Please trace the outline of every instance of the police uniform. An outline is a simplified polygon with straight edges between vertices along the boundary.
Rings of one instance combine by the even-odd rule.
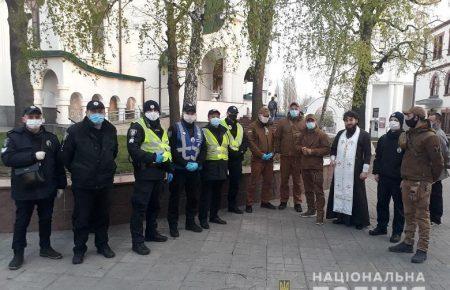
[[[67,184],[64,166],[59,157],[60,148],[60,144],[57,136],[49,132],[42,126],[38,133],[33,133],[27,129],[25,125],[8,131],[2,151],[1,157],[5,166],[12,167],[11,174],[11,194],[16,206],[16,215],[12,247],[15,253],[23,256],[24,249],[27,245],[26,236],[26,231],[33,213],[34,208],[36,205],[39,218],[39,231],[41,254],[43,250],[50,248],[50,241],[52,217],[55,197],[58,189],[64,189]],[[40,109],[34,106],[32,106],[26,109],[25,114],[37,114],[42,115]],[[34,174],[34,166],[43,180],[29,179],[30,174]],[[45,157],[42,161],[37,160],[36,155],[38,151],[45,151]]]
[[[109,247],[108,242],[109,215],[110,209],[110,194],[113,184],[115,171],[117,167],[115,162],[118,152],[117,132],[115,126],[104,120],[100,127],[95,127],[94,123],[86,116],[82,121],[73,125],[67,129],[62,148],[62,154],[65,165],[71,174],[72,186],[74,197],[74,209],[72,218],[74,237],[74,264],[81,263],[87,248],[86,244],[91,228],[95,233],[95,245],[99,253],[103,253],[105,257],[111,258],[115,255]],[[98,101],[90,101],[87,105],[87,110],[104,109],[104,105]],[[77,262],[75,261],[77,257],[81,259]],[[108,250],[108,255],[104,254]]]
[[[190,124],[183,120],[181,120],[171,127],[169,129],[170,142],[175,171],[173,180],[169,187],[170,189],[170,196],[167,217],[172,237],[178,236],[179,200],[183,191],[186,191],[186,203],[185,207],[186,219],[186,229],[196,232],[200,232],[203,230],[195,224],[195,215],[197,214],[198,202],[198,197],[200,190],[199,184],[201,183],[200,174],[200,170],[205,157],[206,152],[201,150],[204,140],[202,130],[194,123]],[[189,162],[193,162],[198,164],[198,169],[191,171],[186,170]],[[195,107],[187,107],[182,111],[191,110],[195,113]]]
[[[226,129],[222,126],[215,127],[209,124],[203,128],[203,134],[205,141],[202,145],[203,149],[206,151],[206,156],[202,171],[202,192],[200,198],[199,216],[200,224],[203,228],[208,229],[209,225],[207,221],[209,211],[209,221],[214,223],[225,224],[226,222],[219,218],[218,213],[220,207],[223,185],[227,177],[228,161],[228,150],[229,142]],[[212,109],[208,115],[210,115],[212,111],[219,112]]]
[[[127,145],[128,151],[133,163],[135,180],[134,190],[131,201],[132,205],[132,212],[130,224],[130,228],[134,250],[138,247],[143,246],[144,241],[155,241],[162,242],[168,239],[157,232],[157,219],[160,208],[159,198],[163,187],[163,182],[168,171],[172,171],[171,164],[172,159],[167,131],[161,128],[159,119],[151,122],[147,117],[142,117],[138,122],[132,123],[128,131],[127,137],[128,143]],[[155,110],[159,111],[159,105],[153,101],[147,101],[144,105],[144,112],[150,110]],[[161,164],[156,164],[157,153],[161,153],[164,159]],[[146,221],[145,238],[143,232],[143,226],[144,216],[146,216]],[[147,248],[145,252],[149,252]]]
[[[227,111],[230,115],[230,116],[222,120],[221,124],[227,129],[227,134],[229,141],[229,145],[228,149],[229,154],[228,167],[229,178],[228,197],[228,211],[240,214],[244,212],[237,207],[237,196],[239,192],[239,186],[242,174],[242,163],[246,152],[248,148],[248,140],[244,133],[244,130],[241,124],[236,120],[232,120],[231,116],[237,117],[238,113],[238,109],[234,106],[230,106]]]

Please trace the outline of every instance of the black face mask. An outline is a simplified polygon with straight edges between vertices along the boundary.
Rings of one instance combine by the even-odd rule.
[[[416,117],[412,118],[408,120],[405,120],[406,125],[411,128],[415,128],[418,122],[418,119],[417,121]]]
[[[236,122],[237,120],[237,115],[229,115],[228,117],[231,121]]]

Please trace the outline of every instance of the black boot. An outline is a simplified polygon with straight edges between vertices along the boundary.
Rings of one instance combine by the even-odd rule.
[[[389,251],[391,252],[400,253],[413,253],[413,245],[409,245],[404,242],[402,242],[394,246],[389,247]]]
[[[333,224],[344,224],[345,222],[343,218],[338,218],[334,220],[333,219]]]
[[[392,243],[396,243],[400,242],[401,238],[401,234],[392,234],[392,236],[390,238],[390,242]]]
[[[200,226],[196,224],[194,219],[188,218],[190,219],[186,219],[185,229],[189,231],[193,231],[194,232],[199,233],[203,231],[201,227]]]
[[[227,224],[227,222],[219,217],[218,216],[216,217],[210,218],[209,222],[211,223],[222,224],[222,225]]]
[[[112,250],[108,244],[107,244],[102,247],[97,249],[97,253],[102,255],[106,258],[111,258],[115,257],[115,253]]]
[[[209,226],[209,222],[208,224],[207,220],[200,220],[200,226],[204,229],[208,229],[210,228]]]
[[[301,204],[295,204],[294,208],[296,212],[297,212],[301,213],[302,211],[302,209]]]
[[[382,235],[386,235],[387,233],[387,229],[383,228],[377,226],[377,227],[373,228],[375,229],[369,230],[369,235],[374,236]]]
[[[133,249],[131,250],[140,255],[149,255],[151,251],[150,250],[144,243],[140,243],[138,244],[133,244],[132,248]]]
[[[169,225],[170,236],[175,238],[178,237],[179,237],[179,235],[178,226],[176,225]]]
[[[248,213],[252,213],[253,211],[253,210],[252,206],[248,205],[247,204],[245,211]]]
[[[149,233],[149,234],[145,236],[145,241],[150,242],[165,242],[169,239],[165,236],[160,234],[157,230],[154,230]]]
[[[228,209],[228,213],[229,212],[237,214],[243,214],[243,211],[237,207],[229,207]]]
[[[74,253],[74,255],[72,261],[73,264],[82,264],[84,260],[84,253]]]
[[[261,202],[260,206],[262,207],[260,208],[265,208],[273,210],[277,209],[276,208],[274,205],[269,202]]]
[[[414,263],[423,263],[427,258],[427,252],[421,250],[417,250],[415,254],[411,259],[411,262]]]
[[[60,259],[62,258],[62,254],[58,252],[56,252],[51,246],[47,248],[41,248],[40,251],[40,256],[52,259]]]
[[[283,210],[286,209],[287,205],[287,202],[281,202],[279,206],[278,207],[279,210]]]
[[[24,249],[17,249],[19,250],[14,250],[14,256],[8,266],[10,270],[17,270],[21,268],[23,264],[24,260]]]

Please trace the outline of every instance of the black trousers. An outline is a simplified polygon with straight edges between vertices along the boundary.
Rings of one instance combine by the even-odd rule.
[[[197,212],[199,189],[199,185],[201,184],[200,173],[197,171],[193,172],[177,170],[176,169],[173,180],[169,186],[170,193],[167,219],[170,226],[177,226],[179,217],[179,204],[180,196],[184,191],[186,194],[186,206],[185,204],[186,221],[193,221]]]
[[[51,227],[54,203],[54,198],[46,198],[48,199],[30,200],[15,200],[16,208],[16,216],[14,228],[14,232],[12,245],[12,249],[17,250],[24,249],[27,245],[26,236],[27,228],[30,222],[35,207],[36,205],[39,219],[39,226],[40,248],[50,248],[50,243]]]
[[[157,228],[157,219],[160,208],[160,196],[163,186],[163,180],[136,180],[134,187],[134,191],[131,200],[132,208],[132,212],[130,224],[130,230],[133,244],[137,244],[144,243],[145,240],[143,226],[144,218],[146,218],[146,223],[145,236],[150,236],[154,234]]]
[[[430,221],[439,224],[441,224],[441,218],[443,214],[443,198],[442,193],[443,189],[441,181],[436,181],[432,186],[432,191],[431,191],[429,208],[430,214]]]
[[[384,176],[380,176],[377,189],[377,219],[378,227],[382,229],[387,229],[390,215],[389,210],[390,201],[392,196],[394,204],[394,216],[392,226],[393,227],[392,234],[400,234],[403,232],[404,222],[405,222],[403,208],[402,196],[400,184],[402,180],[393,179]]]
[[[234,160],[230,159],[228,163],[229,178],[228,199],[228,208],[231,209],[237,207],[237,198],[239,191],[239,187],[242,174],[242,161],[243,160],[239,159]]]
[[[110,187],[98,189],[82,189],[73,187],[74,199],[74,209],[72,218],[74,237],[74,242],[75,246],[73,249],[74,253],[84,253],[88,250],[86,245],[91,229],[95,234],[95,246],[99,249],[103,248],[108,242],[109,215],[110,209]]]
[[[203,180],[202,185],[202,191],[200,197],[199,216],[199,220],[207,220],[208,216],[209,211],[209,217],[212,218],[218,217],[218,212],[220,208],[222,188],[225,180]]]

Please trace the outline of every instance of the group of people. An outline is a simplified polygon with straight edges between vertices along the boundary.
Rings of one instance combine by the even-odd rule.
[[[168,182],[170,193],[167,218],[171,237],[179,237],[179,203],[181,194],[186,193],[185,229],[197,233],[210,228],[210,223],[227,224],[219,215],[223,188],[228,179],[228,212],[243,214],[238,204],[244,156],[249,148],[251,152],[251,175],[247,190],[245,211],[252,214],[257,188],[261,186],[260,207],[274,210],[278,208],[270,202],[273,197],[273,162],[277,153],[280,157],[280,210],[286,209],[289,198],[289,181],[292,176],[294,208],[303,217],[315,217],[318,225],[323,224],[325,215],[323,157],[331,154],[331,167],[335,170],[329,197],[326,218],[336,218],[333,223],[353,225],[360,230],[370,224],[364,180],[368,177],[371,152],[370,135],[358,127],[358,115],[351,111],[344,114],[345,130],[339,132],[330,148],[329,138],[318,126],[315,116],[311,114],[304,117],[297,102],[290,104],[287,117],[274,126],[271,121],[269,108],[263,106],[259,111],[258,118],[245,129],[238,121],[239,110],[234,106],[229,107],[224,119],[216,108],[208,111],[208,124],[201,128],[197,125],[196,105],[184,104],[181,119],[166,130],[160,124],[160,105],[154,101],[145,101],[143,108],[143,117],[131,124],[127,134],[127,149],[133,165],[135,181],[131,202],[132,210],[130,225],[133,252],[147,256],[151,251],[144,242],[165,242],[169,238],[159,233],[157,222],[164,182]],[[86,105],[86,118],[68,128],[61,145],[56,135],[45,130],[42,112],[36,105],[26,109],[23,116],[23,125],[8,132],[1,154],[4,165],[12,167],[11,182],[12,197],[16,204],[16,217],[12,247],[15,255],[9,265],[10,270],[20,269],[24,261],[24,250],[26,246],[26,232],[35,206],[39,217],[40,256],[59,260],[63,256],[51,247],[50,239],[54,200],[63,194],[67,184],[65,168],[70,172],[74,202],[72,221],[74,237],[72,264],[82,264],[86,253],[89,233],[94,232],[97,252],[107,258],[113,258],[115,254],[108,242],[110,199],[116,168],[115,159],[119,152],[116,128],[105,119],[105,107],[101,101],[91,101]],[[428,244],[429,226],[428,207],[431,184],[439,179],[444,169],[440,142],[434,130],[430,129],[423,109],[415,107],[407,113],[406,122],[410,128],[405,137],[401,137],[403,116],[400,112],[391,116],[391,131],[379,140],[373,172],[379,184],[378,201],[378,225],[370,234],[386,234],[390,195],[394,196],[395,210],[393,240],[399,241],[402,228],[402,207],[399,202],[400,175],[402,180],[404,214],[406,222],[404,242],[389,249],[398,252],[411,252],[416,224],[419,224],[419,244],[417,254],[422,260]],[[306,195],[307,211],[302,210],[302,193]],[[395,145],[395,138],[400,139],[399,146]]]

